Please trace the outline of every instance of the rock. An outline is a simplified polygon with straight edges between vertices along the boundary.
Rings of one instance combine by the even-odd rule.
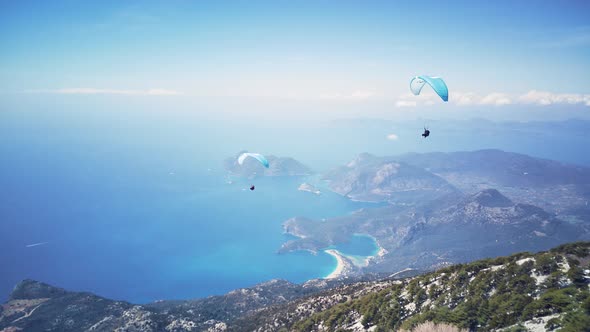
[[[306,183],[302,183],[298,188],[299,191],[309,192],[314,194],[319,195],[321,194],[321,191],[314,186],[310,184]]]

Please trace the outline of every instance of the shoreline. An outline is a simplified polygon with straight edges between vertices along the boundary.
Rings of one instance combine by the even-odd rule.
[[[374,252],[370,255],[364,256],[362,257],[366,257],[366,259],[376,258],[377,257],[382,257],[386,252],[387,254],[387,250],[382,247],[379,242],[377,238],[367,233],[353,233],[353,236],[358,236],[370,238],[374,243],[376,247]]]
[[[335,279],[343,277],[351,273],[357,272],[368,266],[387,254],[387,250],[382,247],[374,236],[367,234],[356,233],[355,236],[363,236],[371,238],[374,241],[377,248],[373,254],[368,256],[361,256],[347,255],[335,249],[325,249],[324,252],[334,257],[337,261],[337,265],[331,273],[322,279]]]
[[[341,255],[337,250],[333,249],[327,249],[323,251],[337,259],[337,265],[335,269],[330,274],[323,278],[324,279],[336,279],[342,276],[345,266],[345,262]]]
[[[298,187],[298,191],[307,192],[317,195],[321,195],[321,191],[316,187],[308,183],[304,182]]]

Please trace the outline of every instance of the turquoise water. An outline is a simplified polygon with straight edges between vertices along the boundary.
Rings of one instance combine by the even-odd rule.
[[[0,299],[6,298],[14,285],[22,279],[31,278],[72,290],[90,291],[102,296],[142,303],[159,299],[185,299],[219,294],[275,278],[299,282],[328,275],[337,266],[332,257],[322,252],[313,255],[305,251],[278,255],[277,250],[288,237],[283,234],[282,223],[290,217],[301,216],[319,219],[343,215],[372,204],[353,203],[341,196],[325,191],[320,196],[296,190],[303,181],[317,184],[318,178],[264,178],[227,183],[227,175],[222,168],[223,159],[245,148],[256,147],[283,156],[292,156],[292,144],[248,134],[250,128],[234,127],[235,131],[224,121],[217,121],[179,114],[115,111],[83,112],[77,110],[70,112],[0,112],[0,154],[5,157],[0,164],[0,267]],[[263,146],[267,142],[285,147],[279,151]],[[251,183],[256,185],[256,191],[246,190]],[[28,249],[27,244],[47,242]]]
[[[142,303],[159,299],[181,299],[221,294],[236,288],[245,287],[274,278],[300,282],[325,276],[332,272],[336,264],[332,257],[322,252],[315,255],[305,252],[277,254],[277,250],[288,237],[282,233],[282,222],[291,217],[300,215],[318,219],[341,215],[371,204],[354,203],[336,194],[326,192],[319,196],[296,190],[304,178],[263,178],[252,180],[240,180],[228,185],[223,170],[204,167],[198,170],[162,169],[158,171],[134,169],[122,166],[105,174],[96,173],[90,176],[74,169],[59,172],[52,167],[43,169],[50,175],[35,174],[40,169],[32,163],[10,171],[16,176],[10,189],[17,194],[12,203],[3,205],[2,250],[13,254],[2,258],[2,265],[11,267],[3,271],[2,284],[4,295],[19,279],[32,278],[70,289],[90,291],[108,297]],[[45,241],[45,245],[29,248],[24,245]],[[250,183],[256,184],[256,191],[246,190]]]
[[[335,245],[330,247],[330,249],[336,249],[341,253],[348,256],[373,256],[377,254],[379,250],[379,247],[373,237],[363,234],[354,234],[348,242],[343,243]]]

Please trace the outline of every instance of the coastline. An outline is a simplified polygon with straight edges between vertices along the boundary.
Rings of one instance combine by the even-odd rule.
[[[356,236],[365,236],[370,238],[375,241],[376,249],[372,255],[366,256],[357,256],[344,254],[334,248],[322,250],[326,253],[337,259],[337,265],[333,271],[323,279],[336,279],[356,273],[382,257],[387,253],[387,250],[382,247],[374,236],[367,234],[359,234],[353,234]]]
[[[359,236],[369,238],[373,241],[376,247],[373,253],[370,255],[364,256],[368,259],[382,256],[387,252],[380,244],[377,238],[367,233],[353,233],[353,236]]]
[[[316,195],[321,195],[321,191],[316,187],[310,184],[303,182],[298,188],[299,191],[307,192],[312,193]]]
[[[337,250],[333,249],[327,249],[323,251],[337,259],[337,265],[333,272],[332,272],[327,276],[323,278],[325,279],[334,279],[338,278],[342,276],[344,271],[345,265],[346,264],[342,256]]]
[[[372,255],[368,257],[369,260],[372,259],[380,258],[386,255],[389,252],[383,247],[382,247],[377,238],[369,234],[360,234],[369,237],[374,241],[377,247],[376,252]]]

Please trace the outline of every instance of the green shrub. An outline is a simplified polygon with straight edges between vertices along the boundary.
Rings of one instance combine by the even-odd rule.
[[[558,266],[555,258],[553,254],[545,253],[547,254],[542,254],[536,257],[535,268],[540,274],[545,275],[549,274],[558,270]]]

